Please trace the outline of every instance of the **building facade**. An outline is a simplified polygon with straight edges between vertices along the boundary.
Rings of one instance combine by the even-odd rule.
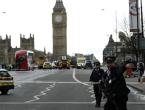
[[[105,57],[109,56],[113,56],[117,58],[116,61],[116,63],[120,64],[122,62],[121,59],[121,42],[114,42],[113,37],[112,39],[112,35],[110,35],[108,44],[107,45],[104,49],[103,52],[103,65],[105,65]]]
[[[107,64],[105,62],[105,57],[109,56],[113,56],[116,57],[116,61],[115,62],[119,65],[123,62],[129,59],[133,59],[136,60],[135,54],[130,51],[130,50],[123,41],[118,42],[114,42],[113,37],[112,39],[112,34],[109,39],[109,41],[106,47],[104,48],[103,53],[103,65]]]
[[[56,60],[58,57],[63,56],[67,56],[67,15],[66,10],[63,4],[63,1],[61,0],[56,0],[56,3],[53,9],[52,18],[53,34],[53,60]]]
[[[35,58],[35,64],[37,63],[37,59],[40,54],[42,54],[46,55],[46,51],[44,47],[44,51],[35,50],[34,43],[35,45],[34,38],[34,34],[32,37],[31,33],[29,38],[25,38],[25,35],[22,36],[20,33],[20,48],[17,48],[17,46],[14,48],[12,48],[11,43],[11,36],[6,35],[6,38],[4,39],[2,39],[1,35],[0,38],[0,65],[3,64],[7,64],[5,65],[10,64],[15,64],[15,52],[19,50],[30,50],[34,52]]]

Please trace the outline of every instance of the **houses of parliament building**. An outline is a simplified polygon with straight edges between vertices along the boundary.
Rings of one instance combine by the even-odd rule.
[[[63,4],[63,1],[61,0],[56,0],[55,6],[54,6],[52,15],[52,19],[53,37],[53,60],[55,60],[60,56],[66,56],[67,54],[67,15],[66,10]],[[42,55],[42,54],[46,55],[45,47],[43,52],[41,51],[35,50],[34,45],[34,35],[30,35],[28,39],[25,38],[25,35],[21,35],[20,33],[20,48],[14,47],[16,48],[12,48],[11,43],[11,36],[6,35],[6,37],[3,41],[2,37],[0,37],[0,64],[15,64],[15,52],[18,50],[30,50],[34,52],[35,56],[35,64],[38,57],[38,55]]]
[[[34,35],[32,35],[30,34],[29,38],[25,38],[25,35],[22,36],[20,33],[20,48],[17,47],[17,46],[14,48],[12,48],[11,43],[11,36],[6,35],[6,39],[5,37],[4,41],[0,35],[0,64],[15,64],[15,52],[19,50],[30,50],[34,52],[35,56],[35,60],[37,60],[38,56],[38,55],[42,54],[46,55],[46,52],[44,47],[44,51],[35,50],[34,45]]]

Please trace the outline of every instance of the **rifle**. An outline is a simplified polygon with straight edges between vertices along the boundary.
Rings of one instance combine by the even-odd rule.
[[[115,109],[118,110],[120,109],[118,107],[116,101],[113,94],[108,90],[105,90],[101,84],[98,84],[99,89],[103,92],[108,99],[109,101],[110,99],[110,101],[114,106]]]

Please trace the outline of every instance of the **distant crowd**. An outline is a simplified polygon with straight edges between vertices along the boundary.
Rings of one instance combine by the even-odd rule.
[[[14,64],[1,64],[0,67],[0,69],[8,69],[6,70],[10,71],[14,69],[16,69],[16,65]]]

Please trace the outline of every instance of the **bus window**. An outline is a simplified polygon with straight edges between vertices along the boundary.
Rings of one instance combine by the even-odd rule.
[[[28,53],[28,56],[33,56],[33,53]]]

